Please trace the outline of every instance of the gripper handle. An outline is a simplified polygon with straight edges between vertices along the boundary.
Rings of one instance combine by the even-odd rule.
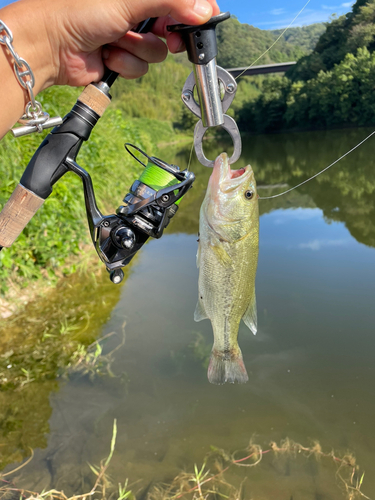
[[[93,128],[110,103],[110,96],[104,92],[97,86],[91,84],[83,90],[71,112],[66,115],[62,124],[54,128],[41,144],[33,156],[25,170],[20,182],[0,213],[0,247],[10,247],[32,218],[48,196],[52,193],[52,187],[67,171],[65,164],[67,158],[75,159],[83,141],[88,139]]]
[[[24,187],[20,184],[18,184],[0,214],[0,247],[10,247],[42,205],[45,200]]]

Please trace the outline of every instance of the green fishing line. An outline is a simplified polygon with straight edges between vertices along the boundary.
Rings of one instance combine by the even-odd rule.
[[[156,190],[157,191],[166,187],[171,186],[175,184],[180,183],[174,176],[165,170],[149,162],[139,179],[139,181]],[[177,206],[180,203],[181,199],[175,202]]]

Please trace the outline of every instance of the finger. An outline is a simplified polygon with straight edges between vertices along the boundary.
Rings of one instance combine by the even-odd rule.
[[[121,15],[129,22],[134,25],[149,17],[163,17],[169,15],[181,23],[197,25],[202,24],[208,21],[212,15],[213,11],[212,2],[217,3],[212,0],[161,0],[157,1],[153,0],[137,0],[139,1],[130,0],[118,2],[117,7]]]
[[[116,42],[110,45],[123,49],[137,57],[149,63],[158,63],[164,61],[168,53],[168,49],[164,42],[154,35],[150,33],[146,34],[141,34],[133,32],[128,32],[126,35]]]
[[[167,39],[167,43],[169,51],[173,53],[177,53],[182,52],[186,50],[186,46],[180,34],[176,33],[170,33]]]
[[[167,15],[169,16],[159,17],[154,23],[151,31],[157,36],[167,39],[171,33],[167,29],[168,26],[180,23],[171,17],[173,16]],[[208,0],[212,6],[213,10],[212,15],[215,16],[220,14],[220,10],[215,0]]]
[[[215,16],[220,14],[220,9],[216,1],[217,0],[209,0],[207,1],[211,4],[213,11],[212,15]]]
[[[166,39],[170,33],[168,32],[167,27],[167,26],[175,24],[179,24],[172,17],[168,15],[169,16],[158,17],[152,27],[152,33],[159,37]]]
[[[115,72],[120,74],[123,77],[127,79],[136,79],[146,74],[148,70],[148,64],[147,62],[124,50],[113,46],[107,46],[103,48],[102,55],[103,60],[106,67]]]
[[[167,30],[167,26],[178,24],[171,16],[166,16],[161,18],[158,18],[154,24],[152,31],[156,36],[167,39],[168,49],[173,53],[181,52],[185,50],[185,45],[179,33],[171,33]]]
[[[186,49],[185,44],[182,40],[180,34],[174,33],[170,33],[166,28],[171,25],[178,24],[178,22],[170,16],[159,17],[153,25],[152,32],[159,37],[166,38],[169,50],[173,53],[182,52]],[[212,15],[214,16],[220,14],[220,9],[215,0],[208,0],[212,7]]]

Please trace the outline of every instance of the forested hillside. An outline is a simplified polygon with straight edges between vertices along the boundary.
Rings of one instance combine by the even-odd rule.
[[[317,76],[320,71],[324,71],[331,70],[335,65],[340,63],[345,57],[349,53],[355,54],[358,48],[368,48],[371,53],[375,47],[374,41],[375,35],[375,1],[357,0],[348,14],[342,16],[328,24],[326,29],[319,39],[313,52],[309,55],[302,58],[295,67],[290,70],[287,76],[293,81],[301,80],[306,81]]]
[[[219,52],[217,61],[219,65],[226,68],[235,67],[248,66],[271,46],[279,35],[275,32],[267,30],[262,30],[246,24],[241,24],[235,17],[217,26],[218,47]],[[264,64],[295,60],[309,52],[310,50],[306,48],[302,48],[299,39],[289,41],[283,36],[276,45],[270,50],[265,55],[259,64]],[[312,31],[311,33],[312,39],[314,36]],[[306,34],[310,32],[308,28]]]
[[[273,30],[269,32],[277,37],[283,34],[283,38],[286,42],[290,44],[299,46],[305,53],[313,51],[321,35],[325,32],[326,28],[325,23],[316,23],[307,26],[299,27],[291,27],[284,33],[285,29]]]
[[[313,52],[299,60],[296,66],[289,71],[284,78],[274,78],[264,82],[257,97],[246,102],[236,116],[243,130],[247,130],[258,133],[289,128],[322,128],[352,125],[357,126],[375,124],[375,109],[373,91],[375,72],[375,0],[357,0],[351,12],[329,23],[325,32],[321,35]]]

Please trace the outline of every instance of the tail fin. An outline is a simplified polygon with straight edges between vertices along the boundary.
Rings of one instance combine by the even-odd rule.
[[[237,356],[228,358],[225,354],[214,350],[211,354],[208,370],[208,379],[211,384],[221,385],[227,382],[232,383],[236,381],[239,383],[246,383],[248,380],[248,376],[242,357],[241,350]]]

